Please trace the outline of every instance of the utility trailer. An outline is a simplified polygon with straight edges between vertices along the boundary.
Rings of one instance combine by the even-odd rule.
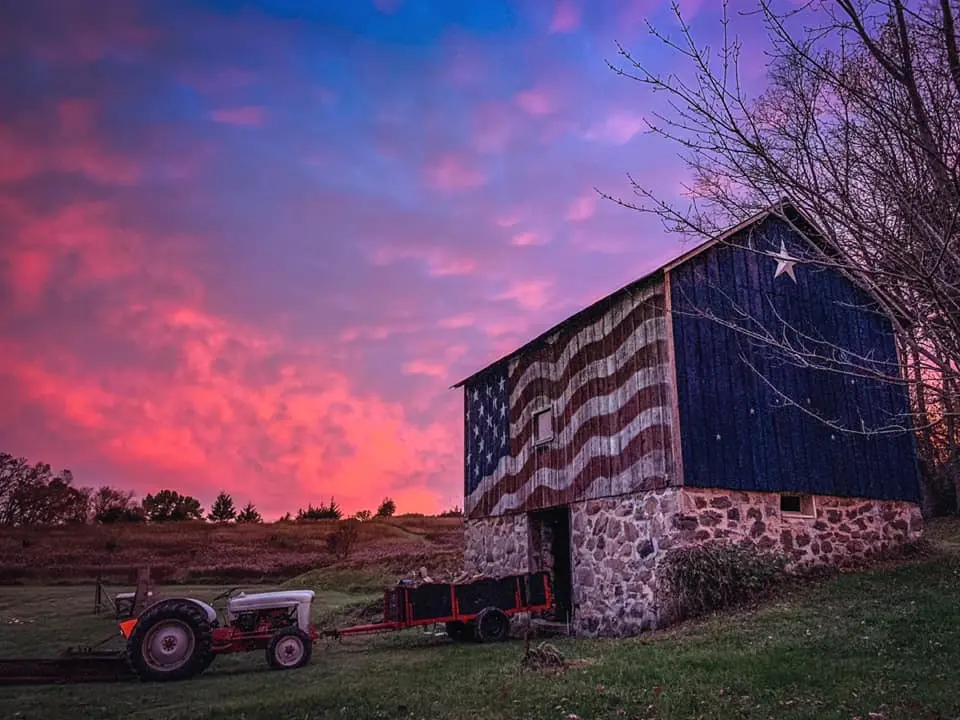
[[[270,668],[289,669],[305,666],[311,661],[313,644],[322,637],[340,637],[394,631],[421,626],[442,624],[453,641],[495,642],[505,640],[509,635],[511,617],[520,613],[548,613],[554,605],[549,573],[539,572],[498,578],[485,578],[463,583],[428,583],[414,586],[401,584],[384,590],[384,622],[320,631],[310,621],[313,590],[269,592],[233,595],[234,588],[213,601],[226,598],[226,607],[219,615],[212,605],[190,597],[161,598],[144,607],[139,614],[120,623],[120,632],[126,640],[126,649],[119,652],[67,651],[62,658],[42,660],[29,659],[0,661],[0,684],[103,681],[134,677],[147,681],[168,681],[189,679],[205,671],[218,655],[263,650]]]
[[[336,637],[394,631],[419,626],[444,624],[447,634],[452,640],[488,642],[504,640],[509,634],[511,616],[521,613],[544,613],[552,609],[553,599],[549,574],[544,571],[529,574],[509,576],[497,579],[487,578],[465,583],[427,583],[416,586],[399,585],[384,590],[384,621],[376,624],[360,625],[324,632],[323,635]]]

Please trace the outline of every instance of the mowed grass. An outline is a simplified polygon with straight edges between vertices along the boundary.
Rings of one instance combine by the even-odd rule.
[[[59,687],[5,687],[0,694],[0,718],[267,718],[271,720],[321,718],[510,718],[566,720],[572,713],[583,720],[638,718],[869,718],[922,720],[960,717],[960,559],[957,553],[960,524],[937,523],[931,533],[943,549],[942,555],[890,569],[844,575],[795,590],[756,611],[723,614],[671,630],[623,640],[555,639],[554,643],[573,664],[563,673],[522,670],[520,640],[494,645],[460,645],[417,631],[316,645],[312,665],[297,671],[268,671],[261,653],[220,657],[200,678],[177,684],[124,683]],[[46,655],[69,644],[97,639],[113,629],[109,620],[91,615],[92,588],[28,587],[0,589],[0,655]],[[315,617],[334,619],[348,604],[370,601],[370,588],[361,580],[340,575],[334,584],[355,591],[337,590],[314,574],[318,595]],[[210,598],[218,588],[190,588],[196,596]],[[14,616],[24,624],[5,624]]]

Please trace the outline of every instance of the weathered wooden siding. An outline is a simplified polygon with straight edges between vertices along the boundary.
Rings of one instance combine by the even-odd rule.
[[[745,327],[742,309],[775,335],[783,331],[785,323],[812,337],[833,343],[897,372],[897,356],[890,323],[869,308],[869,298],[840,273],[799,263],[795,268],[796,283],[785,274],[773,278],[778,260],[751,250],[718,245],[669,271],[683,469],[684,485],[775,492],[789,491],[842,496],[916,501],[920,489],[913,434],[879,435],[847,433],[827,426],[783,399],[770,385],[809,411],[835,421],[838,426],[860,430],[902,424],[909,428],[907,397],[902,385],[800,367],[781,361],[755,341],[700,314],[705,310]],[[793,257],[807,253],[802,239],[781,222],[768,218],[754,234],[754,250],[779,252],[781,239]],[[754,373],[741,356],[757,368]]]
[[[667,346],[668,328],[664,306],[665,295],[662,276],[615,297],[604,307],[563,327],[539,347],[516,356],[470,380],[465,387],[465,428],[466,448],[465,509],[471,518],[553,507],[579,501],[664,487],[675,482],[672,452],[672,379]],[[549,407],[553,413],[553,439],[542,446],[534,446],[534,413]],[[509,433],[509,442],[489,457],[489,447],[497,445],[501,432]],[[498,428],[496,415],[504,403],[510,407]]]

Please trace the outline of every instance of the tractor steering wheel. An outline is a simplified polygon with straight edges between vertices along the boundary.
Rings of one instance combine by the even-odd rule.
[[[219,594],[212,599],[211,605],[224,598],[229,599],[235,591],[239,590],[239,587],[232,587],[227,590]]]

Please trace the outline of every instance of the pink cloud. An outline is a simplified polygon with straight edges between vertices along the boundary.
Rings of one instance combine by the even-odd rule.
[[[423,375],[432,377],[443,378],[447,375],[447,370],[446,366],[433,362],[421,360],[415,360],[407,362],[403,366],[403,373],[410,375]]]
[[[553,96],[543,88],[532,88],[521,92],[516,95],[515,100],[518,106],[526,113],[533,116],[543,116],[551,114],[556,111],[557,105]]]
[[[512,300],[525,310],[535,311],[544,308],[551,300],[552,281],[546,280],[522,280],[512,282],[505,291],[497,295],[494,299],[503,300]]]
[[[223,108],[212,111],[209,115],[213,121],[220,123],[249,127],[259,127],[263,125],[266,114],[264,108],[256,106],[242,106],[244,107]]]
[[[577,29],[580,24],[580,11],[576,4],[570,0],[560,0],[555,4],[554,13],[549,28],[550,32],[568,33]]]
[[[0,212],[28,224],[13,236],[5,259],[15,258],[10,277],[0,279],[17,294],[7,313],[20,313],[55,276],[58,292],[109,285],[116,291],[108,309],[88,316],[88,330],[149,357],[156,353],[176,359],[176,367],[160,372],[143,363],[115,369],[107,375],[86,371],[68,343],[53,335],[54,351],[0,336],[0,382],[17,393],[4,399],[9,412],[0,416],[0,433],[13,439],[15,427],[7,423],[26,411],[43,416],[43,431],[20,434],[18,452],[73,467],[91,461],[128,479],[124,484],[142,495],[170,483],[209,504],[221,478],[230,477],[234,495],[253,500],[271,518],[319,496],[333,493],[348,511],[370,506],[392,492],[397,478],[440,476],[456,466],[457,431],[443,422],[413,424],[404,407],[360,387],[332,364],[324,342],[295,339],[212,312],[205,304],[205,287],[185,269],[184,259],[165,238],[130,235],[103,205],[69,206],[41,219],[6,204]],[[429,360],[412,360],[407,371],[435,377],[466,348],[454,345]],[[442,499],[422,483],[412,482],[407,487],[420,504],[409,509],[436,512]],[[275,374],[253,380],[242,368],[280,362]],[[69,438],[52,449],[50,437]],[[375,327],[357,333],[375,337]],[[352,451],[373,446],[376,453]],[[283,493],[275,492],[282,478]]]
[[[460,157],[454,154],[445,154],[428,163],[423,169],[424,181],[430,187],[445,192],[452,192],[479,187],[485,183],[486,177],[483,172],[470,166]]]
[[[605,142],[616,145],[622,145],[628,142],[638,133],[646,127],[645,119],[640,115],[627,111],[617,111],[608,116],[601,121],[592,125],[585,134],[585,139]]]
[[[458,329],[472,326],[475,322],[475,318],[469,314],[461,314],[442,319],[438,323],[441,328],[448,329]]]
[[[498,218],[495,222],[499,227],[506,228],[511,227],[515,225],[519,222],[519,218],[515,215],[510,215]]]
[[[143,176],[139,161],[108,150],[95,130],[96,106],[87,99],[73,99],[58,103],[56,115],[58,132],[52,143],[39,143],[0,126],[0,180],[17,181],[45,172],[80,173],[97,182],[122,186],[135,184]]]
[[[512,244],[518,247],[540,245],[544,245],[548,243],[548,239],[543,235],[533,232],[524,232],[513,236],[511,240]]]
[[[477,265],[475,260],[471,258],[432,257],[428,259],[428,271],[431,276],[436,277],[442,277],[472,274],[476,269]]]
[[[596,210],[597,202],[597,196],[595,192],[590,190],[575,199],[568,209],[566,216],[567,221],[580,221],[588,219],[593,216]]]

